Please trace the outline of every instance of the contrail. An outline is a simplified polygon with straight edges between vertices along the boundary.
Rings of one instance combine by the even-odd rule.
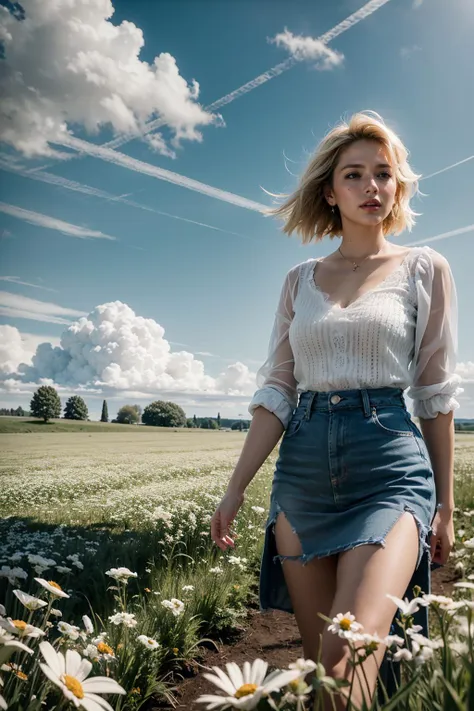
[[[60,144],[73,149],[101,159],[116,165],[120,165],[134,171],[187,188],[234,205],[262,213],[268,206],[206,184],[157,166],[150,164],[104,146],[95,144],[73,137],[68,137]]]
[[[409,243],[403,246],[412,246],[423,245],[429,242],[441,240],[447,238],[474,231],[474,224],[472,224],[467,226],[460,228],[455,229],[438,235],[426,238],[415,242]]]
[[[473,159],[474,159],[474,155],[472,155],[468,157],[455,163],[448,166],[428,175],[422,177],[420,180],[425,180],[429,178],[433,177],[460,165]]]
[[[0,211],[32,224],[56,230],[68,235],[84,239],[89,238],[98,238],[110,240],[116,240],[116,238],[95,230],[91,230],[60,220],[56,218],[32,211],[13,205],[0,202]]]
[[[103,190],[43,171],[39,170],[33,173],[23,167],[11,164],[5,161],[0,154],[0,169],[18,174],[24,177],[53,185],[70,190],[110,201],[117,202],[149,212],[163,216],[175,219],[216,231],[250,240],[249,236],[227,230],[211,225],[162,211],[128,199],[122,196],[116,196]]]
[[[203,108],[207,111],[214,111],[230,103],[290,69],[301,60],[290,56],[288,59],[280,63],[226,95]],[[372,0],[327,32],[315,39],[326,44],[371,15],[391,0]],[[115,148],[124,144],[134,138],[129,135],[121,135],[103,145],[111,148]],[[156,119],[146,124],[145,135],[167,124],[163,119]]]

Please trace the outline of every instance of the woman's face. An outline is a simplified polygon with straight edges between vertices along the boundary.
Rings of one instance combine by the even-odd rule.
[[[340,211],[343,224],[353,223],[365,226],[375,226],[381,224],[390,213],[394,203],[397,186],[395,174],[391,164],[390,154],[382,144],[374,140],[363,139],[354,142],[342,152],[334,170],[332,190],[329,186],[325,192],[326,198],[331,206],[337,205]],[[381,206],[369,209],[362,207],[363,203],[372,199],[379,202]]]

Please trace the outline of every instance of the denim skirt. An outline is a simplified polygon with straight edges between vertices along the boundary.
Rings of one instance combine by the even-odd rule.
[[[265,528],[264,548],[261,561],[259,593],[260,610],[277,609],[292,613],[293,609],[283,573],[282,561],[286,559],[300,560],[303,566],[314,558],[325,557],[366,544],[385,545],[385,537],[406,510],[413,515],[417,526],[419,542],[418,557],[414,574],[404,597],[413,598],[412,588],[416,583],[426,593],[430,593],[430,546],[431,526],[436,510],[436,494],[434,476],[427,448],[421,433],[407,410],[402,388],[388,387],[340,390],[327,392],[307,391],[300,393],[299,401],[281,441],[273,478],[269,513]],[[284,513],[291,527],[301,543],[302,556],[280,556],[276,549],[274,526],[279,512]],[[417,622],[428,635],[426,608],[422,608]]]

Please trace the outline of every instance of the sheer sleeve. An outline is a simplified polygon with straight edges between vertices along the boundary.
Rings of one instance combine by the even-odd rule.
[[[258,389],[251,400],[248,410],[253,415],[256,408],[262,406],[274,414],[279,418],[286,429],[293,411],[297,404],[297,385],[294,375],[294,357],[289,340],[289,330],[294,314],[293,308],[297,290],[299,267],[294,267],[287,274],[281,291],[270,339],[267,358],[263,364],[257,372],[257,383]]]
[[[461,378],[456,372],[458,313],[456,288],[448,261],[441,254],[426,246],[417,261],[415,279],[418,304],[414,356],[410,365],[411,385],[406,394],[414,400],[414,416],[432,420],[439,412],[445,414],[458,408],[459,404],[455,397],[464,391],[460,386]]]

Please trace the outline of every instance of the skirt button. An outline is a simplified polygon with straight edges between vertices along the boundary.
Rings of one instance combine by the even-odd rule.
[[[336,394],[331,397],[330,400],[332,404],[336,404],[340,402],[341,398],[340,396]]]

